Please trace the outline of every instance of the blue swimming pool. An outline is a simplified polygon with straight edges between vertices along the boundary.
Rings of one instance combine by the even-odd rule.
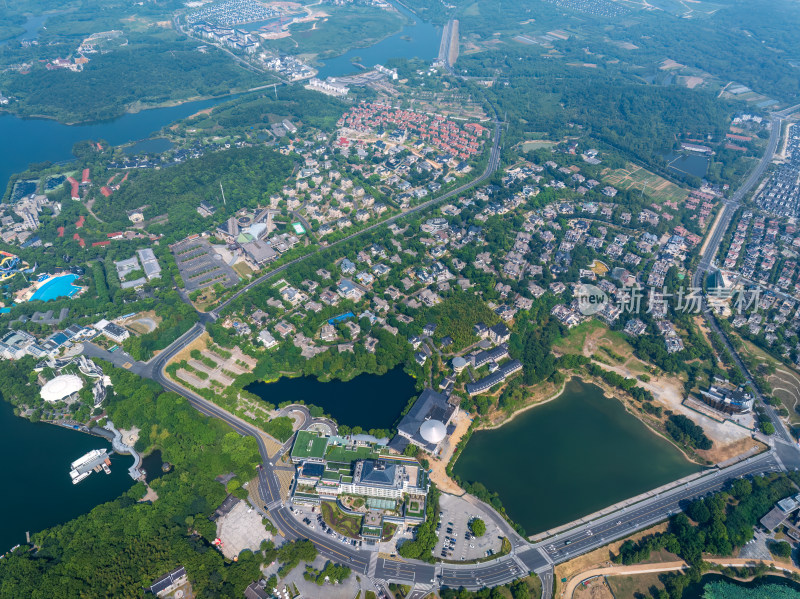
[[[79,287],[72,284],[79,276],[74,274],[69,274],[52,278],[35,292],[30,301],[38,300],[47,301],[62,297],[71,297],[81,289]]]

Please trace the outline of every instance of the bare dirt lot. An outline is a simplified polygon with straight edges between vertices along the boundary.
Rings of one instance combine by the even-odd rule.
[[[244,501],[240,501],[232,510],[217,522],[217,535],[222,542],[221,551],[229,560],[237,556],[245,549],[258,550],[262,541],[271,537],[263,525],[259,513],[253,509]]]

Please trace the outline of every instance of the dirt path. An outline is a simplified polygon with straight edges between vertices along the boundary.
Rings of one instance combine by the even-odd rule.
[[[106,222],[101,219],[94,213],[92,209],[95,202],[95,198],[91,198],[93,199],[88,200],[86,204],[87,212],[88,210],[89,214],[99,222],[105,224],[105,223]]]
[[[593,569],[580,573],[568,581],[559,596],[568,599],[572,598],[575,590],[584,580],[598,576],[605,576],[656,573],[681,570],[687,567],[685,561],[675,561],[659,564],[643,564],[627,566],[618,566]]]
[[[575,589],[585,580],[598,576],[608,576],[631,575],[677,571],[688,568],[684,561],[672,561],[658,564],[642,564],[627,566],[619,566],[596,568],[579,573],[569,580],[559,596],[568,599],[572,599]],[[705,561],[721,566],[732,566],[737,567],[758,565],[762,563],[775,568],[780,571],[800,574],[800,569],[791,564],[778,562],[771,560],[761,560],[730,558],[705,558]]]

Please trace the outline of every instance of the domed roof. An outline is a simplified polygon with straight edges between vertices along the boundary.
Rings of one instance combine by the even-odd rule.
[[[45,401],[50,402],[60,401],[78,391],[83,387],[83,382],[81,378],[76,375],[71,374],[67,375],[60,375],[49,381],[41,388],[41,396]]]
[[[445,438],[446,434],[446,427],[440,420],[427,420],[420,426],[420,433],[424,440],[430,443],[437,444]]]
[[[460,356],[457,356],[453,358],[452,363],[453,367],[457,369],[462,369],[467,366],[468,363],[467,360]]]

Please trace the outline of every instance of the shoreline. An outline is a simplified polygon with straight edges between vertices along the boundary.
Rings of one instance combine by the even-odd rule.
[[[679,446],[672,440],[656,429],[639,414],[630,408],[629,402],[615,393],[615,390],[606,385],[603,381],[594,379],[594,378],[573,373],[571,377],[563,382],[561,388],[552,395],[541,401],[529,404],[516,410],[501,422],[488,426],[480,425],[474,430],[496,430],[511,422],[520,414],[557,399],[564,393],[567,383],[575,377],[585,384],[593,384],[601,389],[605,397],[619,401],[623,406],[626,412],[641,422],[652,433],[666,441],[681,453],[688,462],[703,467],[712,467],[713,465],[698,462],[691,458],[685,449]]]
[[[510,414],[507,418],[496,424],[489,426],[480,426],[475,430],[496,430],[511,422],[519,415],[532,409],[550,402],[558,398],[564,393],[567,383],[574,377],[581,378],[574,375],[569,380],[565,380],[561,385],[561,388],[559,389],[552,395],[539,402],[531,403],[516,410]]]
[[[41,120],[52,121],[70,127],[93,126],[112,122],[130,114],[135,114],[149,110],[157,109],[172,108],[190,103],[222,99],[255,91],[259,91],[256,87],[242,90],[232,90],[224,94],[218,95],[195,96],[178,100],[170,100],[154,104],[145,104],[137,106],[135,101],[125,106],[123,111],[113,117],[92,120],[78,121],[68,121],[62,120],[55,116],[43,114],[37,114],[23,115],[8,108],[0,108],[0,116],[7,115],[23,120]],[[129,143],[133,143],[149,138],[146,137]]]

